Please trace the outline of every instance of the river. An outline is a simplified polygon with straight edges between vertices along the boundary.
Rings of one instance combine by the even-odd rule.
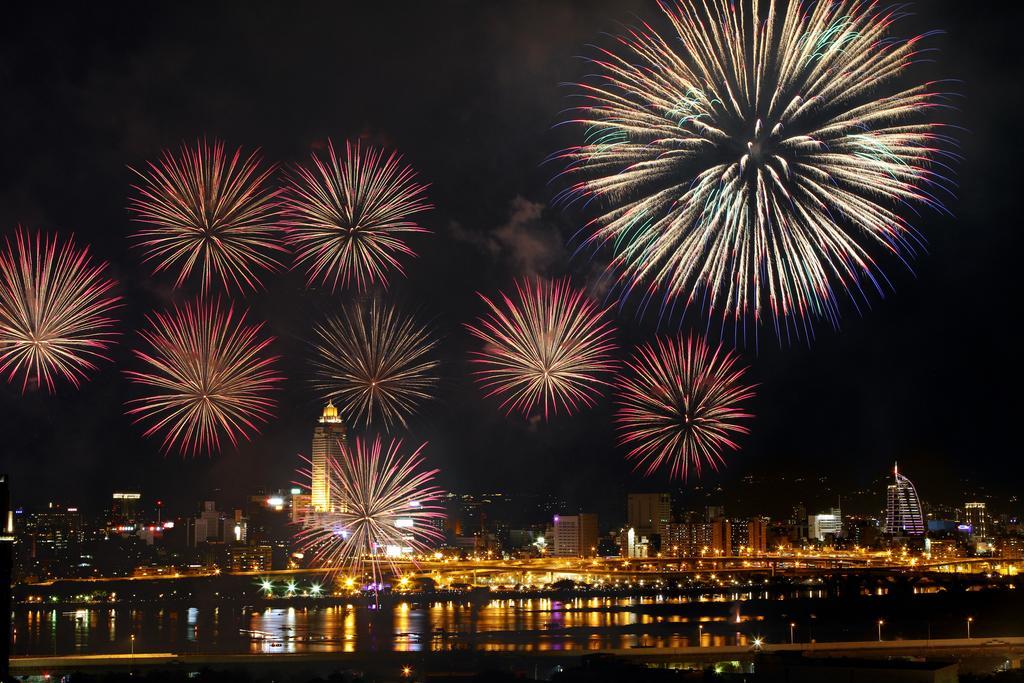
[[[206,603],[145,603],[71,607],[19,605],[15,610],[13,655],[167,652],[330,652],[483,650],[525,652],[643,647],[749,644],[755,636],[771,642],[873,639],[879,637],[878,621],[882,619],[881,638],[964,637],[969,616],[973,637],[1024,636],[1024,591],[1007,589],[974,592],[865,596],[844,599],[806,588],[787,596],[746,591],[713,595],[664,595],[506,599],[481,602],[405,600],[383,607],[306,600],[288,604],[241,605],[236,602]]]

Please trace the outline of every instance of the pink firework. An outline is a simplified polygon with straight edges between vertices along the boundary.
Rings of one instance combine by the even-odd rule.
[[[402,558],[404,547],[421,554],[444,539],[437,522],[445,517],[441,503],[444,492],[431,483],[439,470],[423,470],[422,445],[409,455],[403,455],[401,440],[391,440],[387,446],[378,435],[371,441],[356,439],[354,445],[340,441],[340,459],[327,457],[326,491],[314,493],[313,508],[307,512],[296,538],[315,565],[336,572],[342,572],[357,580],[369,578],[376,584],[383,576],[382,567],[389,567],[393,573],[398,573],[397,560]]]
[[[147,422],[146,436],[162,433],[164,451],[177,447],[183,453],[210,453],[221,450],[221,436],[226,436],[232,445],[258,431],[258,424],[268,420],[276,403],[269,394],[283,378],[274,367],[278,357],[264,354],[273,338],[261,336],[262,323],[246,324],[246,313],[236,314],[233,307],[222,308],[220,301],[197,301],[148,317],[149,328],[140,333],[149,348],[134,351],[134,355],[147,366],[145,370],[125,372],[131,381],[143,388],[145,395],[129,402],[128,414],[138,422]]]
[[[647,344],[640,347],[627,365],[630,372],[620,378],[618,397],[620,405],[616,418],[622,444],[630,448],[627,458],[637,461],[637,469],[645,465],[647,476],[664,466],[668,467],[672,477],[685,479],[692,467],[699,477],[703,463],[715,469],[724,462],[721,452],[740,448],[733,437],[750,432],[742,422],[752,417],[740,404],[754,396],[754,386],[742,383],[747,368],[740,365],[738,357],[719,346],[713,350],[703,338],[660,338],[655,345]]]
[[[612,339],[613,327],[606,317],[607,309],[598,308],[582,291],[573,289],[566,280],[544,282],[538,279],[532,285],[528,282],[516,283],[515,298],[502,293],[500,302],[496,303],[481,294],[490,311],[467,329],[485,344],[483,350],[472,354],[472,360],[479,368],[475,374],[488,395],[502,398],[501,407],[509,412],[518,411],[527,417],[540,405],[545,419],[562,409],[572,413],[580,406],[592,406],[600,393],[601,387],[608,384],[606,377],[615,370]]]
[[[55,377],[61,377],[77,388],[97,366],[95,361],[107,359],[105,353],[117,335],[111,312],[120,306],[121,297],[112,294],[117,282],[106,276],[106,262],[94,262],[87,248],[78,249],[72,239],[62,242],[56,237],[30,232],[19,227],[16,231],[14,243],[7,237],[0,255],[0,371],[13,384],[19,376],[23,393],[31,386],[46,386],[51,393],[55,390]]]
[[[378,282],[386,286],[390,271],[404,273],[399,257],[416,255],[404,240],[408,234],[429,232],[412,219],[414,215],[433,208],[425,199],[426,186],[416,182],[416,174],[395,151],[388,156],[381,150],[346,143],[344,159],[337,154],[329,141],[326,161],[315,154],[312,158],[313,168],[296,167],[290,179],[286,215],[287,237],[295,252],[295,265],[306,269],[308,286],[319,282],[333,290],[353,284],[361,291]]]
[[[177,287],[193,274],[199,276],[203,292],[210,290],[216,280],[226,289],[253,290],[261,288],[258,272],[278,270],[281,266],[276,256],[287,251],[281,244],[280,233],[278,191],[269,188],[267,182],[274,167],[263,167],[258,153],[254,152],[243,159],[240,147],[228,158],[222,142],[216,141],[211,145],[204,141],[191,148],[183,145],[178,156],[166,150],[157,164],[150,162],[144,171],[132,170],[141,178],[129,203],[134,220],[145,225],[132,236],[144,253],[145,261],[154,264],[154,273],[177,270]]]

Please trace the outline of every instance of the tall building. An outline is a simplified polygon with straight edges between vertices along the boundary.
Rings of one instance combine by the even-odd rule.
[[[552,554],[561,557],[576,557],[593,556],[596,552],[598,541],[598,525],[596,513],[581,513],[572,516],[554,515],[552,533],[553,537]]]
[[[671,520],[671,498],[669,493],[650,493],[640,494],[630,493],[627,499],[627,525],[636,530],[637,535],[646,536],[656,534],[663,538],[666,537],[667,527]]]
[[[987,535],[987,521],[986,504],[983,502],[969,502],[964,504],[964,513],[965,523],[969,526],[971,536],[985,538]]]
[[[579,516],[555,515],[553,519],[553,555],[561,557],[580,557],[579,536]]]
[[[186,533],[188,545],[194,547],[199,544],[213,542],[221,542],[225,540],[224,528],[225,518],[224,514],[216,509],[215,501],[204,501],[199,515],[194,518],[189,519]]]
[[[110,526],[115,527],[132,527],[133,531],[138,521],[139,506],[141,499],[141,494],[137,492],[119,491],[121,492],[113,492],[110,513]]]
[[[594,557],[597,553],[597,547],[599,543],[599,536],[598,517],[596,513],[579,513],[579,541],[580,555],[586,557]]]
[[[925,523],[920,501],[913,483],[905,476],[898,472],[898,466],[894,466],[894,483],[888,485],[885,527],[885,533],[902,536],[922,536],[925,532]]]
[[[668,552],[676,556],[687,556],[696,557],[711,550],[713,542],[712,523],[688,521],[689,522],[672,523],[667,526],[667,541],[663,541],[662,546],[663,552]]]
[[[843,526],[841,509],[837,507],[832,509],[827,513],[823,513],[808,516],[808,538],[820,541],[834,540],[842,535],[842,530]]]
[[[346,429],[335,406],[329,401],[325,407],[314,431],[311,450],[312,454],[311,479],[311,507],[314,512],[332,512],[329,460],[341,458],[341,444],[346,438]]]
[[[720,517],[710,523],[711,529],[711,549],[712,554],[723,555],[728,555],[732,553],[732,526],[731,521],[723,517]]]
[[[748,552],[754,554],[762,554],[766,552],[767,548],[767,539],[768,519],[761,517],[755,517],[748,520],[747,525],[747,540],[746,547]]]

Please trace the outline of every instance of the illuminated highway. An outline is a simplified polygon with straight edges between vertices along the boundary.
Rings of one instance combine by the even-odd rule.
[[[1016,576],[1024,564],[1021,560],[991,557],[931,559],[888,553],[855,552],[812,553],[772,553],[760,555],[662,557],[644,558],[602,558],[590,559],[547,557],[500,559],[483,556],[466,559],[454,559],[432,556],[416,560],[380,561],[381,570],[397,588],[416,588],[420,579],[430,579],[436,588],[466,589],[476,587],[496,589],[542,588],[560,581],[571,581],[592,586],[638,585],[689,582],[732,582],[767,577],[807,578],[843,574],[877,575],[882,574],[947,574]],[[134,583],[241,577],[252,577],[253,582],[264,580],[270,584],[280,585],[292,577],[297,580],[321,576],[318,585],[328,586],[327,579],[332,578],[343,587],[353,588],[357,582],[339,569],[326,567],[224,572],[218,569],[122,577],[104,577],[41,582],[30,587],[44,587],[56,584],[129,582]]]

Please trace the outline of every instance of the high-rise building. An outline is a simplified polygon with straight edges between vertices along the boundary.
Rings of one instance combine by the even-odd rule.
[[[579,536],[579,516],[554,515],[553,534],[554,538],[553,549],[553,555],[561,557],[580,557]]]
[[[346,440],[346,428],[339,415],[337,408],[329,401],[324,408],[313,435],[311,451],[311,507],[314,512],[331,512],[335,506],[331,501],[331,487],[329,459],[341,459],[341,444]]]
[[[592,557],[596,555],[599,542],[599,536],[598,517],[596,513],[579,513],[579,543],[580,555],[586,557]]]
[[[843,526],[841,509],[837,507],[832,509],[827,513],[823,513],[808,516],[808,538],[815,539],[821,541],[833,540],[841,536]]]
[[[668,552],[675,556],[688,557],[695,557],[706,553],[711,550],[713,540],[712,523],[693,521],[672,523],[667,526],[667,541],[663,541],[662,546],[663,552]]]
[[[188,545],[194,547],[199,544],[211,542],[221,542],[225,541],[224,526],[225,517],[223,513],[217,510],[215,501],[204,501],[199,515],[188,520],[187,537]]]
[[[732,551],[732,526],[729,519],[721,517],[710,523],[712,540],[710,549],[712,554],[721,555],[729,555]]]
[[[894,483],[888,485],[885,527],[885,533],[901,536],[923,536],[925,532],[925,523],[920,501],[913,483],[905,476],[898,472],[898,466],[894,466]]]
[[[762,554],[766,552],[767,548],[767,532],[769,519],[761,517],[755,517],[747,520],[747,552],[754,554]]]
[[[256,571],[268,571],[272,569],[272,546],[265,544],[251,546],[243,545],[228,546],[228,565],[231,572]]]
[[[671,520],[671,498],[669,493],[648,493],[642,494],[630,493],[627,500],[627,525],[635,529],[637,534],[643,536],[648,536],[656,534],[665,539],[667,527]]]
[[[792,541],[798,542],[808,537],[808,516],[806,506],[801,502],[794,506],[791,521],[793,528]]]
[[[561,557],[574,557],[593,556],[596,552],[598,541],[598,528],[597,515],[593,513],[581,513],[571,516],[555,515],[553,519],[552,533],[553,537],[552,554]]]
[[[291,496],[292,503],[291,514],[291,523],[299,523],[306,518],[311,509],[311,495],[307,493],[298,493]]]
[[[133,531],[138,521],[138,510],[142,495],[138,492],[121,491],[117,492],[113,492],[110,513],[110,527],[130,527]]]
[[[967,502],[964,506],[964,519],[966,524],[970,529],[970,536],[984,538],[987,536],[987,519],[986,504],[983,502]]]

